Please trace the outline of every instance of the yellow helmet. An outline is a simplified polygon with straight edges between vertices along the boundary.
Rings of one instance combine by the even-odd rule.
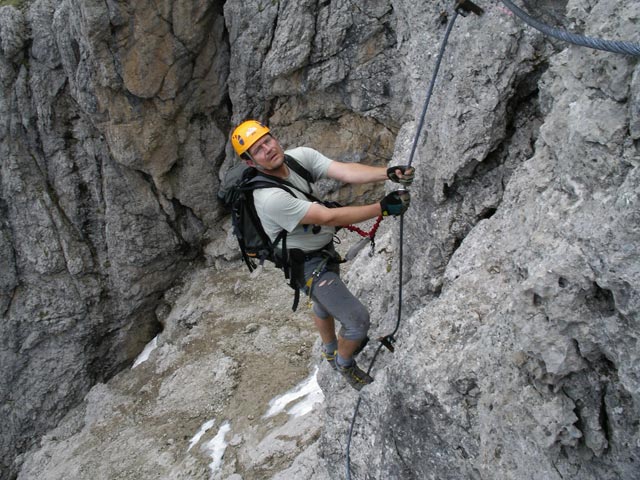
[[[265,135],[270,132],[270,129],[259,122],[255,120],[247,120],[237,126],[233,132],[231,139],[233,147],[236,153],[241,156],[258,140]]]

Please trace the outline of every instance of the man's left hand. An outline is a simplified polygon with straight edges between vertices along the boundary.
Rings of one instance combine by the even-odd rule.
[[[407,190],[397,190],[390,193],[380,201],[381,213],[384,216],[396,216],[404,214],[410,205],[410,192]]]
[[[414,167],[409,167],[402,165],[398,166],[394,166],[387,169],[387,176],[392,182],[399,183],[408,188],[412,183],[414,179],[415,169]]]

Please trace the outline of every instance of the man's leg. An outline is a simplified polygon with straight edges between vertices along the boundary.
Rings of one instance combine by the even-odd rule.
[[[314,283],[312,292],[313,306],[313,313],[322,320],[330,317],[338,320],[342,327],[339,333],[339,340],[343,345],[345,355],[351,356],[366,336],[370,325],[368,312],[366,308],[348,289],[336,272],[326,271]]]
[[[338,340],[338,353],[340,357],[348,362],[352,359],[354,351],[359,347],[362,342],[362,339],[354,340],[348,340],[339,335]]]
[[[314,305],[314,310],[312,313],[312,317],[321,338],[322,344],[322,356],[335,371],[336,367],[336,355],[338,347],[338,342],[335,331],[335,322],[333,317],[328,314],[318,305]]]
[[[335,318],[343,325],[338,336],[338,353],[335,359],[336,367],[345,377],[351,386],[359,390],[365,385],[374,381],[370,376],[359,368],[353,358],[354,353],[367,337],[369,325],[369,315],[367,310],[357,298],[350,292],[337,273],[329,271],[322,274],[316,281],[312,293],[312,297],[314,301],[314,311],[319,320],[323,318]],[[327,326],[320,324],[319,331],[322,327],[321,335],[325,334],[329,340],[330,333]]]
[[[321,338],[323,344],[326,345],[330,344],[336,341],[335,324],[333,317],[321,318],[312,311],[312,318]]]
[[[322,294],[320,299],[316,298],[316,302],[312,313],[312,317],[320,335],[326,353],[333,353],[336,349],[338,354],[349,363],[355,351],[362,345],[363,339],[361,338],[354,340],[347,339],[340,335],[336,338],[334,318],[320,305],[319,300],[324,300]],[[333,285],[333,281],[322,280],[319,284],[321,287]],[[365,310],[364,315],[368,316]],[[330,299],[334,295],[329,295]],[[363,312],[358,315],[363,316]]]

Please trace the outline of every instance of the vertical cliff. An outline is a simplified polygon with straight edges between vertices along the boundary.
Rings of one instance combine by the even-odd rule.
[[[396,353],[379,359],[375,384],[363,394],[363,405],[351,448],[354,478],[579,478],[584,479],[635,478],[639,471],[637,339],[638,335],[639,174],[638,129],[638,59],[556,44],[522,25],[495,3],[481,19],[466,18],[454,30],[426,130],[427,140],[418,159],[419,178],[413,190],[416,207],[406,217],[404,294],[407,299]],[[560,19],[593,36],[637,38],[637,16],[625,2],[568,3]],[[391,332],[395,318],[394,291],[380,295],[380,262],[369,264],[350,279],[379,307],[378,330]],[[345,420],[336,417],[327,431],[326,444],[338,465],[344,454],[329,440],[339,435]],[[348,409],[349,401],[332,398],[332,410]],[[398,244],[395,237],[385,249]]]
[[[379,164],[407,162],[421,108],[453,2],[366,1],[183,0],[176,2],[38,0],[0,8],[0,361],[0,413],[8,420],[0,435],[0,464],[8,476],[19,471],[24,453],[96,384],[121,371],[164,324],[163,351],[154,368],[162,383],[153,408],[160,419],[177,409],[180,379],[192,378],[194,390],[216,390],[202,370],[215,363],[219,406],[228,409],[238,387],[238,364],[211,352],[188,366],[195,332],[211,325],[191,319],[193,306],[171,301],[170,287],[202,257],[219,268],[232,255],[226,242],[227,225],[213,199],[219,175],[232,161],[226,138],[230,125],[251,115],[268,122],[285,145],[310,145],[339,160]],[[354,478],[635,478],[640,467],[638,375],[640,219],[640,74],[638,58],[567,45],[527,27],[498,1],[486,1],[484,16],[458,17],[450,37],[414,163],[418,172],[404,226],[403,314],[395,354],[381,353],[374,368],[375,383],[364,390],[350,453]],[[371,308],[374,337],[393,331],[398,305],[398,222],[385,221],[372,259],[363,254],[349,268],[348,283]],[[296,461],[298,478],[312,478],[325,468],[332,479],[344,476],[346,431],[357,398],[333,373],[321,368],[319,378],[326,395],[320,438]],[[544,22],[594,36],[639,42],[637,4],[616,0],[530,2],[534,14]],[[64,439],[48,438],[42,454],[33,449],[21,478],[38,478],[84,460],[76,479],[111,470],[107,458],[67,454],[91,435],[91,425],[71,427],[83,414],[76,412],[60,426]],[[138,426],[123,430],[130,449],[142,431],[173,455],[144,456],[146,470],[125,466],[116,478],[153,478],[155,462],[176,478],[207,478],[195,459],[178,460],[183,445],[164,445],[165,431]],[[109,393],[139,385],[125,376],[111,386],[96,386],[83,403],[85,410],[116,409],[120,401],[133,411],[136,395]],[[268,469],[245,452],[239,440],[228,455],[247,480],[288,467],[271,459]],[[328,181],[320,187],[343,202],[377,198],[381,191],[345,188]],[[276,314],[264,299],[266,334],[268,346],[279,340],[270,318]],[[212,314],[233,324],[236,312],[225,311],[225,302],[212,300]],[[203,399],[185,414],[191,421],[213,412]],[[180,349],[181,373],[168,365]],[[365,365],[374,357],[373,345],[361,355]],[[204,335],[195,344],[216,343]]]
[[[24,1],[20,7],[0,7],[0,213],[0,315],[0,361],[3,373],[0,382],[0,411],[5,424],[0,435],[1,469],[8,472],[12,457],[32,444],[44,431],[55,425],[68,408],[80,401],[93,383],[107,379],[129,362],[160,327],[154,313],[160,297],[198,252],[206,229],[217,213],[211,206],[211,192],[217,184],[216,165],[222,162],[229,116],[225,84],[229,68],[228,49],[221,7],[214,2],[106,2],[86,1]]]

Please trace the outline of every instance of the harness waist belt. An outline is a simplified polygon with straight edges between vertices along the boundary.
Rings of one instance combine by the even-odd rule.
[[[322,248],[318,250],[309,252],[304,252],[304,260],[307,261],[320,256],[326,256],[332,259],[337,257],[338,255],[333,246],[333,240],[327,244]]]

